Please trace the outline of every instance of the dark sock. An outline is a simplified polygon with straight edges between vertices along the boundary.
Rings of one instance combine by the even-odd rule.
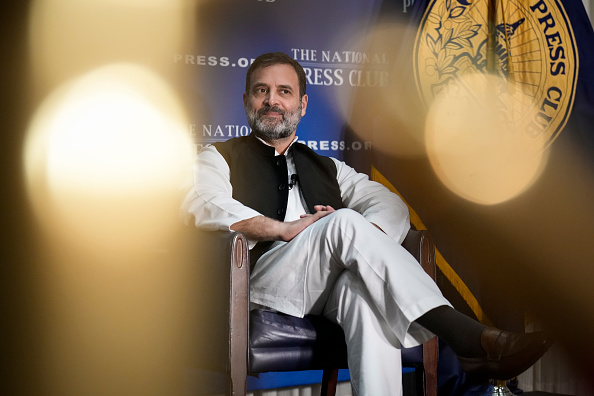
[[[475,320],[461,313],[449,306],[441,306],[431,310],[416,320],[416,322],[442,339],[451,347],[458,356],[465,357],[474,357],[485,356],[485,352],[481,344],[481,333],[486,326]]]

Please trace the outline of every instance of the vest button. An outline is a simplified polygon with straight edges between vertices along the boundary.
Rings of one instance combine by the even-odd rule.
[[[285,210],[284,212],[284,209],[278,209],[277,214],[281,215],[284,214]]]
[[[281,183],[278,187],[279,190],[284,190],[286,187],[287,186],[283,183]]]
[[[283,165],[282,164],[282,160],[280,159],[279,159],[276,161],[276,165],[279,166]]]

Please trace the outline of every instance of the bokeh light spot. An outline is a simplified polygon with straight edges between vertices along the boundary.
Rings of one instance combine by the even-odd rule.
[[[170,209],[179,203],[179,191],[189,169],[191,144],[186,129],[187,122],[180,103],[168,85],[148,69],[132,64],[113,64],[99,68],[64,85],[47,98],[36,114],[30,128],[25,157],[30,197],[42,222],[54,232],[63,233],[72,241],[85,244],[133,246],[142,241],[156,237],[176,221],[175,213]]]
[[[529,188],[541,172],[546,162],[546,155],[525,132],[517,128],[513,118],[515,105],[522,94],[517,90],[506,90],[507,82],[499,77],[476,73],[465,76],[443,87],[430,108],[426,124],[425,133],[428,157],[435,172],[444,184],[453,192],[470,201],[481,204],[496,204],[512,199]]]

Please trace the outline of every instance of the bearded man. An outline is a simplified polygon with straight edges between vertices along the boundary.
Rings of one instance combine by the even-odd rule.
[[[297,142],[296,128],[307,109],[306,76],[300,64],[282,52],[260,55],[248,69],[243,97],[246,115],[253,132],[249,135],[207,146],[199,153],[194,171],[194,183],[181,207],[185,219],[204,229],[242,231],[249,240],[251,262],[250,299],[253,306],[261,306],[299,317],[309,314],[324,315],[344,329],[353,394],[377,396],[402,394],[400,348],[415,346],[437,335],[450,345],[459,357],[463,369],[469,373],[497,379],[508,379],[524,371],[543,355],[551,343],[545,333],[518,334],[487,327],[456,311],[444,297],[434,282],[401,244],[410,228],[407,205],[395,194],[337,159],[319,155],[304,145]]]

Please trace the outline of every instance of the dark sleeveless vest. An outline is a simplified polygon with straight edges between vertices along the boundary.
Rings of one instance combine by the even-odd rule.
[[[253,134],[244,137],[233,138],[224,142],[218,142],[213,144],[226,161],[230,169],[230,179],[233,189],[233,198],[268,217],[283,221],[286,213],[288,198],[288,171],[285,155],[275,156],[275,149],[260,142]],[[343,207],[340,191],[337,181],[337,169],[332,159],[319,155],[302,143],[294,143],[291,148],[298,176],[298,183],[310,213],[315,213],[314,205],[329,205],[336,209]],[[252,251],[253,262],[265,251],[270,247],[271,243],[258,243]]]

